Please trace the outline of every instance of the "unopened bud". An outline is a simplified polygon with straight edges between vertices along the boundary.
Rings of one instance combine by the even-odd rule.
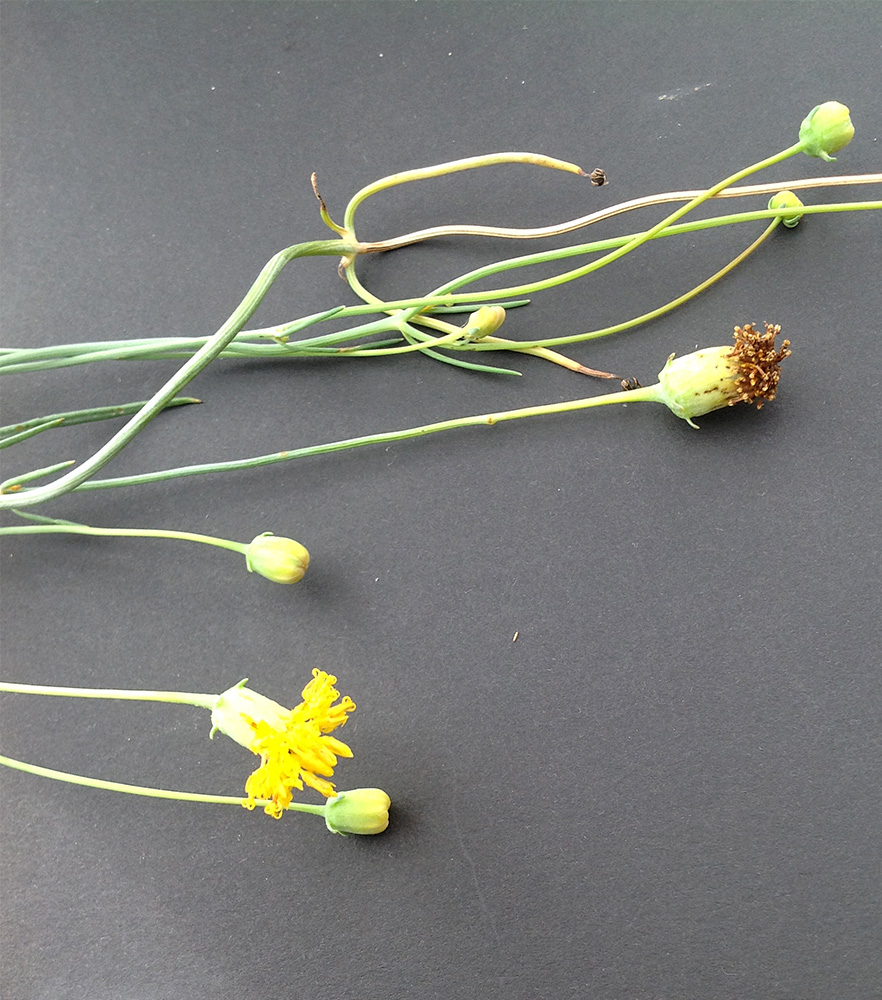
[[[831,155],[845,147],[851,140],[855,133],[848,107],[836,101],[828,101],[812,109],[800,125],[799,137],[804,152],[813,157],[819,157],[830,162],[836,158]]]
[[[325,819],[327,828],[332,832],[344,835],[352,834],[369,835],[379,834],[386,830],[389,824],[389,809],[392,802],[386,792],[377,788],[362,788],[338,793],[325,803]]]
[[[285,584],[295,584],[302,579],[309,565],[310,558],[308,550],[300,543],[292,539],[270,533],[265,533],[256,537],[247,548],[245,555],[248,572],[256,572],[274,582]]]
[[[785,190],[772,196],[768,204],[768,209],[776,209],[792,207],[793,209],[803,208],[804,204],[793,191]],[[784,215],[780,217],[784,225],[789,228],[795,228],[798,224],[802,217],[802,213],[795,210],[793,214]]]
[[[500,327],[505,319],[506,314],[504,308],[500,306],[483,306],[470,315],[464,330],[465,334],[472,340],[479,340],[496,332]]]

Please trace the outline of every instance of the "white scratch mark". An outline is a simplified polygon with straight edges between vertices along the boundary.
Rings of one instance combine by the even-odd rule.
[[[695,86],[678,88],[667,94],[659,95],[658,100],[667,100],[671,101],[678,100],[682,97],[712,86],[710,82]]]
[[[484,915],[496,944],[500,945],[500,938],[496,926],[481,889],[475,864],[465,845],[458,821],[455,803],[455,797],[451,797],[451,815],[453,822],[453,826],[461,851],[471,870],[473,883],[480,908]]]

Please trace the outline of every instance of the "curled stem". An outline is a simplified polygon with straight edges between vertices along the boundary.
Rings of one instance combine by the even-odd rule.
[[[541,154],[525,152],[504,152],[493,154],[487,154],[455,160],[431,166],[394,173],[371,183],[358,191],[350,200],[345,211],[343,229],[350,238],[354,239],[354,218],[357,208],[370,196],[394,186],[415,181],[433,178],[457,172],[506,163],[521,163],[558,169],[584,176],[584,172],[578,165]]]

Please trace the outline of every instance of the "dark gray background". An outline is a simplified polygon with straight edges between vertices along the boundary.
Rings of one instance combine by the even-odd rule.
[[[242,473],[66,497],[43,512],[99,525],[167,527],[247,540],[265,529],[301,539],[314,559],[305,582],[287,589],[248,575],[234,554],[163,541],[8,538],[3,543],[3,677],[21,682],[220,691],[247,674],[258,691],[293,704],[314,665],[335,672],[359,708],[344,732],[356,755],[337,769],[339,787],[381,784],[394,798],[393,825],[382,838],[333,838],[318,819],[291,815],[278,822],[231,807],[156,802],[2,773],[2,987],[10,1000],[339,997],[854,1000],[882,995],[879,840],[882,691],[880,676],[880,218],[857,214],[806,218],[695,303],[645,328],[569,351],[585,363],[651,381],[668,354],[729,341],[734,323],[775,321],[794,343],[777,400],[760,412],[743,407],[702,418],[698,433],[659,407],[636,405],[472,430]],[[334,216],[360,186],[393,171],[504,148],[540,151],[608,171],[609,186],[521,165],[460,175],[379,195],[360,211],[359,236],[374,240],[438,222],[543,225],[655,191],[706,185],[793,142],[803,115],[827,98],[850,105],[858,134],[834,165],[802,157],[769,171],[764,180],[879,170],[882,5],[833,3],[419,3],[6,3],[2,4],[3,340],[12,345],[215,331],[272,253],[293,242],[325,237],[308,179],[314,169]],[[368,362],[216,363],[191,386],[205,404],[161,416],[108,469],[108,475],[251,455],[464,414],[590,395],[605,387],[535,359],[511,359],[524,378],[482,377],[413,356]],[[209,717],[193,708],[2,696],[4,754],[121,781],[238,795],[253,759],[230,741],[208,742]],[[760,226],[662,241],[596,276],[541,295],[507,320],[505,332],[523,338],[568,334],[633,316],[692,286],[746,246]],[[171,364],[114,363],[3,380],[3,421],[147,397],[175,368]],[[461,237],[365,261],[360,273],[379,295],[415,294],[473,266],[528,248]],[[291,264],[251,325],[267,325],[353,299],[329,258]],[[88,453],[110,436],[110,424],[52,432],[3,455],[5,475]],[[658,210],[605,223],[597,236],[642,228],[661,217]],[[879,198],[879,187],[806,193],[806,201]]]

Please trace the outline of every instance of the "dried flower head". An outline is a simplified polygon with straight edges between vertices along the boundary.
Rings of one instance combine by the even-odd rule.
[[[765,332],[759,333],[752,324],[734,328],[735,346],[732,353],[737,369],[735,388],[738,396],[729,400],[728,406],[740,401],[756,404],[758,409],[775,398],[780,377],[780,363],[791,354],[790,340],[783,340],[780,351],[776,346],[776,340],[781,331],[780,325],[765,324]]]
[[[781,328],[767,323],[762,334],[751,323],[734,329],[735,345],[706,348],[678,358],[671,355],[659,376],[659,384],[647,389],[652,398],[664,403],[678,416],[695,426],[692,418],[740,402],[755,403],[758,408],[775,397],[780,374],[780,362],[791,353],[789,341],[784,340],[780,350],[776,348],[776,340]]]

